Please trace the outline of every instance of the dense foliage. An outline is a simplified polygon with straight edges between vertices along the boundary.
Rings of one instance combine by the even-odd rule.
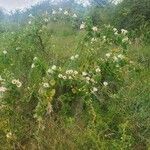
[[[117,12],[115,13],[117,13],[115,17],[116,23],[117,23],[119,27],[129,28],[134,29],[139,28],[139,27],[147,22],[147,24],[150,20],[150,0],[125,0],[117,6],[117,10],[116,10]]]
[[[146,32],[148,27],[148,19],[141,22],[146,26],[145,30],[138,32],[139,37],[135,36],[135,27],[130,28],[130,23],[127,19],[128,24],[124,25],[118,25],[118,30],[108,15],[115,10],[115,12],[124,4],[128,8],[123,0],[122,4],[103,7],[93,8],[89,11],[81,6],[80,12],[75,8],[69,10],[70,3],[65,3],[62,8],[55,6],[55,9],[47,6],[47,1],[23,13],[18,12],[17,16],[22,16],[19,22],[13,19],[2,23],[0,29],[0,121],[0,149],[38,150],[61,149],[105,150],[146,150],[150,148],[150,122],[149,115],[150,111],[149,92],[149,43],[144,45],[145,41],[149,41],[149,36]],[[41,10],[39,14],[35,11]],[[122,18],[117,17],[121,22]],[[141,8],[143,4],[139,4]],[[111,9],[108,13],[108,8]]]

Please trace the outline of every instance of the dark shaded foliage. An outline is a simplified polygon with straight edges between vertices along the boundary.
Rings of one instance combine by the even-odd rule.
[[[117,27],[122,28],[134,29],[139,28],[139,27],[147,22],[150,22],[150,0],[123,0],[116,8],[114,15],[113,20],[114,23]]]

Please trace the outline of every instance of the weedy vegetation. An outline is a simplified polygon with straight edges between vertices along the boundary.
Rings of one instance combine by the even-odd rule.
[[[26,15],[26,19],[17,23],[16,20],[12,21],[1,21],[0,32],[0,150],[48,150],[52,149],[57,150],[90,150],[150,150],[150,97],[149,58],[150,42],[149,9],[149,0],[147,0],[142,3],[133,3],[129,0],[116,5],[110,4],[103,7],[92,6],[89,10],[80,6],[83,10],[78,11],[64,7],[55,6],[55,9],[47,11],[40,11],[37,16],[34,11],[42,7],[46,10],[44,3],[34,7],[19,15]],[[142,8],[146,8],[142,11],[135,8]],[[133,16],[137,19],[133,21]],[[10,18],[16,15],[15,13]]]

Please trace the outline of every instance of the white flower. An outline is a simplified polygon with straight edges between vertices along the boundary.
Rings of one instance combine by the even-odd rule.
[[[68,77],[70,80],[73,79],[71,76]]]
[[[72,16],[75,18],[77,18],[77,15],[75,14]]]
[[[31,14],[29,14],[29,17],[33,17],[33,15]]]
[[[68,70],[67,69],[66,74],[70,74],[70,70]]]
[[[64,9],[60,8],[59,7],[59,11],[62,11]]]
[[[64,15],[69,15],[68,11],[64,11]]]
[[[78,58],[80,56],[77,54],[73,57]]]
[[[50,21],[46,18],[43,20],[46,22]]]
[[[22,84],[18,79],[16,85],[19,89],[21,87],[22,85]]]
[[[82,75],[85,76],[88,74],[86,72],[82,72]]]
[[[118,58],[123,59],[124,59],[124,55],[120,54],[119,53]]]
[[[54,11],[53,9],[52,14],[55,15],[56,13],[55,9]]]
[[[116,32],[118,30],[115,28],[113,28],[113,31]]]
[[[74,74],[77,75],[78,73],[78,71],[74,71]]]
[[[31,66],[32,69],[35,68],[35,64],[33,63]]]
[[[109,25],[105,25],[106,28],[110,28],[111,27],[110,23]]]
[[[35,56],[33,60],[35,61],[39,58],[36,57]]]
[[[72,55],[70,59],[73,60],[76,58],[73,56]]]
[[[59,73],[58,78],[63,78],[63,76],[64,75],[60,74]]]
[[[49,68],[47,71],[47,73],[52,74],[53,74],[53,70]]]
[[[106,82],[103,82],[104,87],[105,86],[108,86],[108,82],[104,81]]]
[[[96,83],[94,79],[92,78],[89,80],[94,83]]]
[[[109,58],[111,55],[111,53],[107,53],[106,56],[107,57]]]
[[[85,27],[85,23],[83,21],[81,25],[80,24],[80,29],[84,29]]]
[[[61,77],[65,80],[68,78],[65,76]]]
[[[29,20],[28,24],[32,24],[31,20],[30,22]]]
[[[118,32],[117,31],[113,34],[118,35]]]
[[[67,69],[66,74],[72,74],[73,72],[73,70],[68,70]]]
[[[89,81],[90,81],[90,77],[86,77],[86,80]]]
[[[5,87],[0,87],[0,92],[2,92],[2,93],[7,91],[7,88]]]
[[[19,80],[13,79],[12,82],[12,84],[16,85],[19,89],[22,85],[22,84]]]
[[[21,48],[22,47],[17,47],[16,50],[20,50]]]
[[[103,39],[106,40],[106,36],[103,36]]]
[[[95,87],[93,87],[92,92],[97,92],[99,90]]]
[[[4,49],[3,54],[6,55],[7,53],[6,49],[5,51]]]
[[[96,68],[96,72],[99,73],[97,72],[101,72],[100,68]]]
[[[95,32],[99,31],[97,30],[99,29],[95,26],[91,28],[93,29],[92,30]]]
[[[92,38],[91,41],[92,42],[94,42],[98,40],[96,38]]]
[[[128,31],[124,29],[121,29],[121,33],[125,35],[129,32]]]
[[[48,88],[50,87],[49,83],[43,83],[43,87]]]
[[[54,70],[56,70],[57,67],[55,66],[57,65],[53,65],[51,69]]]
[[[6,137],[9,139],[13,138],[12,137],[12,133],[10,132],[6,134]]]
[[[113,57],[114,61],[118,61],[118,58],[115,56]]]
[[[122,41],[123,43],[128,42],[129,38],[127,37],[123,38]]]
[[[14,79],[12,80],[12,84],[16,84],[16,81],[18,80]]]
[[[79,56],[77,53],[75,56],[71,56],[71,58],[69,59],[73,60],[78,58]]]
[[[130,64],[134,64],[134,62],[133,61],[129,61]]]

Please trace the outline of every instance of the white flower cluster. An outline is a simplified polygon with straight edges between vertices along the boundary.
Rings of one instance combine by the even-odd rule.
[[[47,70],[48,75],[49,74],[53,74],[55,70],[56,71],[57,70],[57,66],[55,65],[52,66],[52,67]]]
[[[22,84],[19,80],[18,78],[18,80],[14,79],[12,80],[12,84],[16,85],[19,89],[22,85]]]
[[[109,57],[110,59],[111,55],[114,62],[119,62],[117,61],[125,59],[125,56],[122,54],[113,54],[110,52],[111,53],[107,53],[106,56],[108,59]]]
[[[129,32],[128,31],[124,29],[121,29],[121,33],[125,35]]]
[[[50,87],[49,83],[45,83],[47,82],[43,83],[43,87],[45,88],[49,88]]]
[[[87,76],[89,74],[86,72],[82,72],[82,76]]]
[[[7,88],[2,86],[0,88],[0,93],[3,93],[7,91]]]
[[[72,83],[77,82],[81,83],[81,86],[84,86],[83,90],[85,87],[88,88],[84,90],[87,92],[86,90],[88,90],[91,94],[97,94],[95,93],[99,91],[100,80],[99,82],[97,79],[97,78],[100,74],[98,73],[101,73],[101,70],[99,66],[95,67],[94,72],[93,71],[85,72],[87,71],[79,72],[77,70],[69,69],[65,70],[65,71],[61,69],[58,69],[61,67],[56,67],[54,64],[48,71],[48,72],[53,74],[53,75],[58,78],[56,79],[60,79],[58,80],[62,82],[64,81],[67,82],[65,81]],[[47,82],[43,82],[42,84],[44,88],[49,88],[50,86],[51,85]],[[101,84],[105,87],[107,87],[109,82],[105,81]],[[54,74],[52,73],[55,71],[57,70],[56,74]],[[80,92],[82,88],[80,86],[79,90]],[[122,55],[118,56],[121,57],[121,56]]]
[[[101,70],[98,66],[95,71],[98,73],[102,71]]]
[[[60,13],[62,11],[64,10],[61,8],[59,8]]]
[[[77,74],[78,76],[78,71],[74,70],[66,70],[65,74],[66,72],[66,75],[60,74],[58,74],[58,78],[66,80],[66,79],[70,79],[70,80],[74,78],[72,77],[76,77]]]
[[[64,12],[64,15],[69,15],[69,13],[66,9]]]
[[[84,72],[82,72],[83,79],[85,80],[88,85],[90,82],[93,83],[97,83],[88,73]]]
[[[119,34],[117,29],[115,28],[113,28],[114,34],[114,35],[118,35]]]
[[[70,13],[68,12],[70,11],[64,10],[61,8],[59,8],[58,11],[54,10],[52,10],[52,15],[61,14],[59,13],[63,14],[62,13],[67,16],[72,16],[73,18],[77,18],[77,14],[74,13],[73,15]]]
[[[121,34],[125,36],[126,34],[127,36],[128,31],[124,29],[121,29]],[[115,35],[119,35],[118,30],[115,28],[113,28],[114,33]],[[127,39],[126,38],[126,40],[127,40]]]
[[[106,56],[107,58],[111,58],[109,57],[113,54],[111,53],[107,53]]]
[[[96,87],[92,87],[94,88],[90,91],[93,93],[98,92],[98,88]],[[108,82],[104,81],[103,84],[106,88],[108,86]]]
[[[39,58],[35,57],[33,59],[34,63],[32,63],[31,67],[32,69],[36,67],[36,65],[35,64],[38,59]]]
[[[75,56],[71,56],[71,58],[69,59],[74,60],[79,58],[79,55],[77,53]]]

